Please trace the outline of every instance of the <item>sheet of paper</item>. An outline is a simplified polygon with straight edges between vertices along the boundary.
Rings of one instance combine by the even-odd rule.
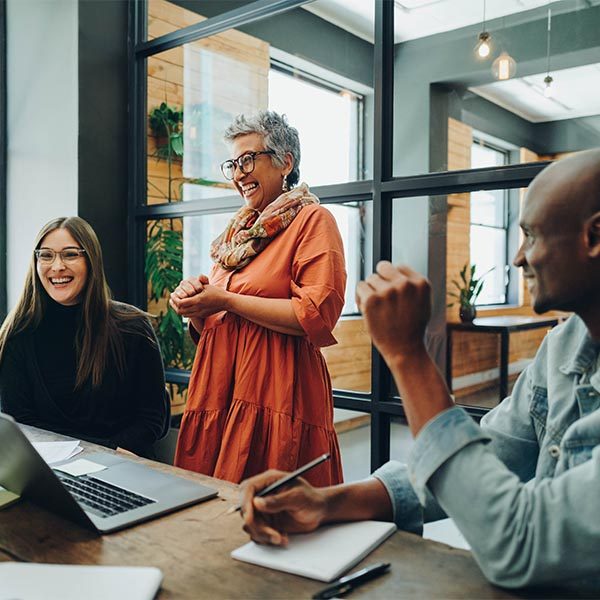
[[[288,546],[283,548],[256,544],[251,542],[233,551],[230,555],[235,559],[327,582],[337,578],[364,558],[396,530],[394,523],[371,521],[360,521],[356,522],[325,526],[311,533],[290,535]]]
[[[141,600],[152,600],[155,596],[162,580],[162,573],[159,569],[150,567],[84,566],[5,562],[0,564],[0,600],[18,599],[37,600],[98,600],[114,599]]]
[[[423,534],[423,538],[443,543],[453,547],[466,550],[470,550],[470,546],[452,519],[448,518],[437,521],[424,524]]]
[[[76,477],[78,476],[85,475],[105,470],[107,467],[101,464],[95,463],[86,459],[79,459],[53,468],[56,469]]]
[[[47,464],[51,465],[68,459],[80,453],[83,449],[80,445],[79,440],[74,440],[72,441],[42,442],[36,442],[32,444],[38,453],[40,454]]]
[[[16,502],[20,497],[20,496],[11,492],[0,486],[0,509],[7,507]]]

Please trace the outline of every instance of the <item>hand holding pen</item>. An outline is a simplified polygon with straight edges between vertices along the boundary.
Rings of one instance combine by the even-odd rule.
[[[302,533],[314,530],[322,523],[325,513],[325,494],[319,489],[311,486],[296,472],[289,474],[279,471],[271,470],[242,482],[241,488],[241,511],[244,522],[243,528],[255,542],[264,544],[287,545],[287,533]],[[298,470],[304,472],[327,458],[320,457]],[[277,490],[272,489],[268,494],[266,488],[277,483]]]

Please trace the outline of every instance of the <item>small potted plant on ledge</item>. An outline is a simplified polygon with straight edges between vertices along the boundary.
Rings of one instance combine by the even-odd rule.
[[[480,277],[475,277],[476,266],[466,263],[460,272],[460,283],[456,280],[452,280],[452,284],[457,288],[457,291],[451,291],[447,294],[456,298],[459,305],[459,317],[462,322],[471,322],[476,316],[476,301],[482,290],[485,276],[494,268],[487,271]],[[448,303],[448,307],[453,306],[456,302]]]

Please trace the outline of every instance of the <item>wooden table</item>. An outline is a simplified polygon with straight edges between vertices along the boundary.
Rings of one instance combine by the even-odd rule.
[[[0,560],[106,565],[155,566],[162,570],[164,579],[158,599],[283,598],[309,598],[325,584],[308,579],[235,561],[229,557],[230,551],[248,541],[240,526],[239,514],[227,515],[226,511],[237,499],[237,486],[208,477],[145,460],[138,459],[158,470],[174,473],[219,489],[220,497],[114,534],[97,536],[24,500],[0,512]],[[351,597],[386,598],[480,598],[561,597],[585,596],[585,590],[554,587],[550,590],[530,591],[526,594],[502,590],[487,583],[470,554],[399,531],[366,559],[362,564],[385,560],[392,563],[391,572],[360,588]],[[29,438],[38,441],[65,439],[59,436],[33,428],[23,427]],[[84,442],[85,451],[97,451],[98,447]]]
[[[551,329],[560,321],[555,317],[497,316],[499,317],[489,317],[477,318],[468,323],[460,322],[447,324],[447,342],[446,379],[450,392],[452,392],[452,335],[454,331],[477,333],[492,333],[499,334],[500,338],[499,385],[499,401],[503,400],[508,394],[509,333],[541,328]]]

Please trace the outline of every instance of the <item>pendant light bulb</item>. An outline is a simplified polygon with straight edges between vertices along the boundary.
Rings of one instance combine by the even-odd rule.
[[[544,79],[545,86],[544,91],[544,96],[547,98],[551,98],[553,94],[553,90],[552,86],[553,78],[548,74]]]
[[[491,39],[491,35],[487,32],[484,31],[479,34],[477,44],[475,48],[476,53],[479,58],[484,59],[488,57],[491,52],[491,45],[490,43]]]
[[[516,61],[504,50],[495,60],[492,65],[492,73],[497,80],[503,81],[512,78],[516,73]]]

